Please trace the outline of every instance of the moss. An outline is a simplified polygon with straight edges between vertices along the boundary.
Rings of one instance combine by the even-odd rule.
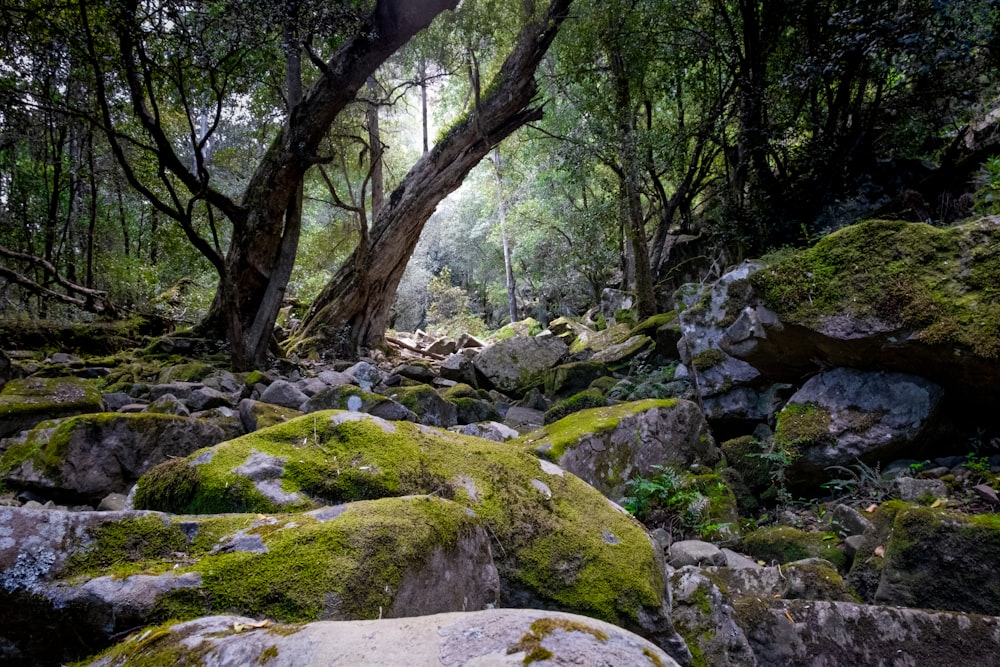
[[[539,454],[553,461],[558,461],[567,449],[578,443],[584,435],[598,435],[614,430],[623,417],[656,408],[669,408],[676,404],[676,399],[648,399],[618,405],[579,411],[520,438],[518,442],[535,449]]]
[[[639,335],[645,335],[654,338],[656,332],[660,327],[675,321],[677,317],[676,311],[668,311],[670,312],[654,315],[647,318],[633,327],[628,333],[627,338]]]
[[[568,398],[557,402],[548,410],[544,413],[544,423],[549,424],[580,410],[603,407],[607,405],[608,401],[600,391],[589,389],[584,391],[579,392]]]
[[[786,446],[790,445],[799,449],[820,445],[835,444],[835,436],[830,432],[831,416],[826,408],[810,403],[788,403],[778,415],[775,433],[775,440]]]
[[[613,376],[608,375],[601,377],[594,380],[588,387],[588,389],[599,391],[601,393],[606,395],[618,382]]]
[[[820,328],[827,319],[846,314],[862,322],[873,322],[877,328],[887,327],[914,331],[916,337],[930,343],[962,348],[984,358],[994,359],[1000,356],[1000,296],[996,288],[1000,264],[996,249],[1000,240],[1000,227],[989,218],[957,227],[937,228],[921,223],[875,220],[847,227],[823,238],[813,248],[769,257],[766,267],[749,278],[767,306],[777,312],[784,322]]]
[[[528,665],[534,662],[546,660],[555,657],[553,653],[542,645],[544,639],[557,630],[565,632],[578,632],[588,634],[602,642],[607,642],[609,637],[606,633],[581,622],[564,618],[547,617],[536,620],[532,623],[529,631],[522,637],[518,643],[508,647],[507,654],[522,652],[526,653],[522,664]]]
[[[95,657],[100,659],[100,663],[109,667],[161,667],[198,666],[204,664],[204,658],[210,648],[206,643],[194,648],[188,648],[182,641],[187,638],[187,634],[173,630],[178,621],[172,620],[167,622],[147,628],[133,634],[123,641]],[[88,660],[77,664],[77,667],[94,663]]]
[[[172,366],[164,369],[160,374],[158,380],[160,383],[183,382],[190,382],[199,381],[217,370],[211,365],[201,361],[190,361],[185,363]]]
[[[844,553],[836,548],[836,535],[832,533],[813,533],[786,526],[777,526],[759,529],[745,536],[742,541],[742,548],[750,555],[756,559],[782,564],[813,557],[822,558],[829,561],[842,570],[847,561]]]
[[[692,358],[691,363],[695,369],[703,371],[723,363],[727,358],[725,353],[716,348],[710,348],[699,353]]]
[[[187,551],[187,539],[181,530],[159,516],[143,516],[101,524],[88,530],[88,537],[91,543],[88,547],[72,554],[67,563],[65,577],[71,577],[82,574],[133,574],[138,562],[144,570],[158,562],[170,560],[173,554]]]
[[[657,608],[663,600],[663,574],[649,538],[633,520],[613,507],[604,497],[574,476],[545,474],[536,458],[522,446],[488,441],[404,422],[389,423],[357,416],[333,411],[316,413],[215,446],[209,461],[206,450],[184,460],[198,473],[197,491],[185,511],[211,508],[211,512],[242,511],[273,512],[273,502],[254,495],[252,502],[226,497],[227,487],[247,479],[233,473],[255,450],[287,460],[282,486],[286,492],[309,490],[316,498],[303,500],[302,507],[369,496],[432,493],[451,498],[475,512],[496,540],[495,556],[501,573],[515,588],[525,588],[561,607],[617,623],[636,621],[645,608]],[[173,599],[174,611],[204,604],[190,592],[178,591]],[[543,495],[532,481],[542,479],[551,493]],[[650,401],[638,406],[651,407],[671,403]],[[252,604],[254,592],[246,589],[246,604]],[[229,554],[234,561],[250,558],[244,554]],[[227,507],[225,502],[240,502],[239,507]],[[140,490],[152,478],[140,479]]]
[[[647,658],[654,667],[664,667],[664,663],[660,657],[647,648],[643,648],[643,655]]]
[[[476,399],[481,398],[477,390],[465,383],[458,383],[453,386],[444,388],[438,390],[439,395],[446,400],[453,401],[457,399]]]
[[[394,399],[418,415],[423,414],[427,405],[432,404],[430,401],[435,401],[441,398],[435,389],[429,385],[422,383],[417,383],[410,386],[398,387],[393,391]]]
[[[46,419],[87,412],[100,412],[102,408],[102,399],[96,384],[90,381],[73,377],[47,378],[32,377],[9,380],[0,392],[0,422],[9,422],[17,425],[24,424],[8,432],[15,432]]]
[[[269,661],[278,657],[279,653],[276,645],[271,645],[263,650],[257,659],[257,663],[263,665],[268,663]]]

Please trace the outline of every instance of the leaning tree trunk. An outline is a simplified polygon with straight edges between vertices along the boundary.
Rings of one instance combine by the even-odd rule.
[[[233,225],[233,234],[214,301],[199,329],[206,334],[226,337],[231,345],[234,368],[244,369],[263,365],[277,310],[287,284],[299,239],[297,196],[306,172],[311,166],[329,160],[318,155],[318,147],[333,121],[380,65],[392,54],[444,10],[454,8],[459,0],[426,0],[418,4],[408,0],[379,0],[373,12],[370,25],[349,41],[322,66],[322,75],[289,114],[287,120],[250,179],[241,203],[247,219]]]
[[[466,175],[501,141],[526,123],[541,118],[541,106],[531,106],[538,89],[533,74],[566,17],[571,0],[552,0],[543,16],[522,29],[515,47],[502,66],[497,80],[488,87],[489,92],[467,116],[448,131],[444,138],[418,161],[395,190],[374,222],[368,246],[355,251],[316,299],[300,333],[293,342],[294,348],[331,349],[335,354],[347,355],[381,343],[399,282],[424,226],[440,201],[460,186]]]

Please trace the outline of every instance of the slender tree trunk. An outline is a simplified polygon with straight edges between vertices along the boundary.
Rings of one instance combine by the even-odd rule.
[[[507,200],[504,194],[500,153],[499,148],[494,148],[494,170],[497,190],[498,204],[498,218],[503,252],[508,303],[508,314],[512,323],[519,320],[516,296],[516,285],[513,270],[510,244],[506,229]]]
[[[419,65],[419,71],[421,95],[422,123],[422,137],[423,155],[429,151],[429,145],[428,126],[429,122],[428,113],[427,78],[426,69],[426,60],[421,58]]]
[[[366,112],[366,116],[368,128],[370,153],[371,212],[370,219],[374,221],[384,205],[383,149],[379,125],[378,103],[378,83],[373,75],[368,79],[367,88],[372,100],[369,104]]]
[[[545,15],[522,29],[515,47],[501,68],[497,80],[466,118],[451,128],[443,139],[418,161],[395,190],[373,225],[367,262],[358,262],[354,256],[346,262],[316,299],[299,335],[293,343],[293,347],[332,350],[335,354],[352,355],[359,350],[381,344],[389,314],[400,279],[426,222],[441,200],[458,188],[469,171],[485,157],[494,146],[526,123],[541,118],[541,106],[531,106],[537,91],[534,72],[567,14],[572,0],[551,0]]]

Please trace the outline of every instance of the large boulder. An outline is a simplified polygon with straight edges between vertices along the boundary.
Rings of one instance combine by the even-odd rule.
[[[518,666],[540,661],[547,665],[650,665],[673,667],[678,664],[657,646],[621,628],[590,618],[557,612],[528,609],[497,609],[468,613],[451,613],[415,618],[333,622],[271,626],[246,617],[214,616],[169,626],[155,642],[144,642],[149,637],[139,632],[88,664],[94,667],[114,667],[130,665],[131,661],[210,664],[216,667],[243,667],[248,664],[264,664],[274,667],[319,667],[333,664],[399,667],[446,665],[453,667],[496,666]]]
[[[457,409],[455,405],[444,398],[432,387],[426,384],[421,384],[413,386],[399,387],[392,392],[391,399],[397,401],[415,414],[420,423],[431,426],[446,428],[458,424]]]
[[[101,393],[93,382],[73,377],[42,378],[31,377],[7,381],[0,393],[0,437],[6,437],[32,427],[45,420],[84,413],[100,412],[104,409]]]
[[[906,454],[910,454],[929,424],[943,393],[939,386],[920,377],[897,373],[839,368],[813,376],[791,398],[779,414],[775,440],[794,453],[794,458],[786,472],[790,484],[794,486],[813,486],[837,476],[826,469],[831,466],[849,466],[859,460],[887,463]]]
[[[530,388],[543,386],[544,381],[544,372],[561,362],[568,352],[567,344],[555,336],[539,337],[516,336],[499,342],[483,350],[474,360],[475,369],[489,385],[501,391],[519,395],[526,393]]]
[[[390,422],[360,413],[335,411],[310,414],[158,466],[139,480],[135,496],[136,507],[183,513],[248,511],[257,512],[310,508],[354,499],[432,493],[451,498],[475,512],[498,543],[497,563],[503,582],[501,603],[517,606],[553,606],[609,620],[683,652],[669,623],[664,595],[662,557],[639,524],[588,485],[553,464],[538,459],[526,448],[470,437],[407,422]]]
[[[0,645],[14,664],[52,664],[80,657],[104,646],[119,632],[169,618],[190,619],[210,613],[235,612],[289,622],[408,616],[486,608],[497,601],[499,578],[491,556],[490,537],[477,517],[459,504],[430,495],[353,503],[303,514],[181,518],[158,514],[84,513],[0,508],[0,523],[6,536],[0,544],[0,612],[6,620],[0,631]]]
[[[162,414],[95,413],[48,421],[16,438],[9,439],[0,460],[0,473],[4,482],[13,487],[95,503],[111,492],[125,493],[143,473],[169,458],[185,456],[196,450],[225,440],[224,430],[209,421]]]
[[[522,442],[542,456],[583,479],[610,498],[617,500],[624,494],[626,482],[631,478],[655,474],[656,466],[675,465],[686,469],[694,463],[712,465],[719,460],[720,455],[701,411],[695,403],[681,399],[652,399],[607,407],[582,410],[524,436]]]
[[[996,578],[995,564],[1000,558],[1000,523],[995,515],[965,515],[941,509],[910,505],[900,500],[882,504],[873,519],[879,529],[875,535],[869,534],[857,554],[849,577],[866,599],[881,604],[1000,615],[1000,583]]]
[[[811,248],[782,256],[748,278],[759,301],[736,315],[721,346],[775,380],[791,381],[816,368],[817,360],[824,365],[882,369],[918,374],[940,384],[963,401],[979,406],[995,404],[1000,393],[1000,293],[996,288],[1000,275],[1000,219],[992,217],[945,229],[920,223],[874,220],[847,227],[823,238]]]

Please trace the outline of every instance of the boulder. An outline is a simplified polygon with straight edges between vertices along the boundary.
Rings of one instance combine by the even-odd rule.
[[[792,397],[779,414],[775,440],[793,448],[797,454],[786,471],[789,484],[798,487],[815,486],[831,478],[830,466],[849,466],[857,460],[889,462],[905,454],[919,453],[913,449],[932,418],[943,393],[939,386],[922,378],[904,374],[839,368],[813,376]]]
[[[473,387],[477,387],[477,381],[474,364],[466,355],[458,353],[448,355],[441,363],[440,368],[440,374],[442,378],[469,385]]]
[[[502,442],[519,437],[518,432],[504,424],[493,421],[486,421],[458,426],[451,428],[456,432],[466,435],[483,438],[497,442]]]
[[[294,384],[286,380],[276,380],[269,385],[261,394],[260,399],[262,402],[269,403],[283,407],[294,409],[299,409],[311,398]]]
[[[11,538],[0,552],[0,563],[11,563],[1,573],[0,610],[6,621],[0,632],[0,644],[41,665],[79,657],[109,644],[114,635],[163,617],[186,619],[229,610],[288,622],[410,616],[484,608],[497,600],[500,579],[491,557],[490,538],[473,513],[456,503],[429,495],[358,502],[299,515],[181,518],[153,513],[84,512],[43,521],[44,529],[34,527],[40,514],[67,514],[0,507],[0,523]]]
[[[474,360],[474,365],[477,371],[489,385],[503,392],[522,395],[533,387],[543,386],[545,371],[557,365],[567,354],[568,349],[565,343],[556,337],[536,337],[516,336],[499,342],[483,350]]]
[[[274,425],[302,415],[303,413],[296,409],[287,408],[249,399],[242,399],[236,408],[245,433],[250,433],[262,428]]]
[[[101,394],[94,383],[73,377],[43,378],[31,377],[7,381],[0,393],[0,437],[6,437],[32,427],[45,420],[91,412],[100,412],[104,409]]]
[[[328,388],[311,397],[302,407],[302,411],[306,413],[332,409],[344,409],[372,414],[385,419],[393,420],[418,421],[415,413],[395,400],[367,391],[355,385],[343,385]]]
[[[315,413],[250,434],[154,468],[138,482],[134,506],[180,513],[263,512],[310,508],[364,498],[430,493],[452,498],[479,516],[500,547],[495,555],[502,580],[501,602],[506,606],[553,606],[610,620],[667,646],[676,639],[667,617],[661,556],[639,524],[588,485],[547,461],[540,461],[525,448],[462,435],[407,422],[389,422],[363,413],[332,411]],[[271,471],[252,481],[248,469],[251,464]]]
[[[681,287],[674,296],[679,304],[679,321],[683,335],[677,347],[686,372],[691,376],[703,398],[725,392],[738,385],[752,385],[760,378],[760,372],[750,364],[729,354],[719,347],[725,329],[741,314],[752,294],[747,278],[760,269],[759,263],[745,262],[721,277],[712,285],[689,284]],[[682,372],[677,377],[685,377]]]
[[[395,388],[390,398],[398,402],[416,415],[419,422],[426,425],[447,428],[458,423],[456,406],[442,397],[434,388],[425,384],[420,385]]]
[[[411,380],[422,383],[431,383],[438,375],[428,362],[409,362],[411,363],[402,364],[394,368],[392,373]]]
[[[865,569],[881,570],[873,601],[880,604],[957,611],[1000,616],[1000,583],[996,578],[995,564],[1000,557],[1000,526],[995,515],[967,515],[926,507],[911,506],[899,500],[879,507],[881,533],[857,554],[850,577],[855,578]],[[883,559],[873,553],[877,547],[882,547]]]
[[[649,347],[653,341],[649,336],[641,335],[635,335],[620,343],[608,347],[595,353],[591,358],[591,361],[603,364],[617,368],[626,365],[625,363]]]
[[[918,374],[941,385],[967,405],[982,407],[994,405],[1000,395],[1000,308],[995,289],[1000,273],[996,249],[1000,243],[1000,220],[990,217],[952,227],[935,227],[921,223],[873,220],[846,227],[821,239],[814,247],[784,255],[748,278],[759,304],[748,309],[745,321],[733,323],[720,347],[743,359],[773,380],[792,382],[816,368],[816,359],[828,366],[848,366]]]
[[[247,617],[212,616],[169,626],[156,642],[143,643],[149,636],[137,633],[90,663],[93,667],[124,667],[134,655],[140,661],[173,663],[178,660],[221,667],[243,667],[248,664],[264,664],[274,667],[297,667],[342,664],[394,667],[445,665],[455,667],[496,666],[518,666],[542,660],[546,665],[657,665],[663,667],[675,667],[679,664],[655,645],[619,627],[586,617],[532,609],[496,609],[467,613],[448,613],[414,618],[311,623],[302,625],[266,625]]]
[[[588,388],[594,380],[608,375],[608,369],[604,364],[593,361],[578,361],[560,365],[546,371],[544,375],[544,389],[546,395],[554,397],[562,397],[571,395]]]
[[[671,567],[678,568],[694,565],[703,565],[726,566],[726,557],[716,545],[699,540],[683,540],[671,543],[667,553],[668,562]]]
[[[173,394],[167,393],[155,399],[146,406],[145,411],[152,414],[165,414],[186,417],[190,416],[190,410],[186,405]]]
[[[693,464],[715,465],[721,453],[714,443],[703,415],[695,403],[679,399],[655,400],[651,399],[607,407],[582,410],[524,436],[522,442],[542,456],[578,476],[615,501],[624,495],[626,483],[630,478],[655,474],[656,466],[675,465],[687,468]]]
[[[126,492],[140,476],[154,466],[172,457],[183,457],[195,450],[225,440],[224,432],[217,426],[200,420],[169,415],[149,414],[97,413],[46,421],[17,438],[8,440],[9,445],[0,458],[0,469],[4,482],[10,486],[95,503],[111,492]]]

